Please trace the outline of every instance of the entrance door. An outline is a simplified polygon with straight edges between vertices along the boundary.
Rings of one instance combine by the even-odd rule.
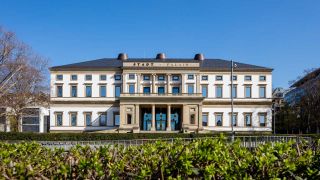
[[[151,109],[149,108],[141,108],[142,118],[141,125],[142,123],[141,130],[145,131],[149,131],[151,130],[152,122],[152,116]]]
[[[165,108],[156,108],[156,130],[159,131],[165,131],[166,129],[167,115],[166,113],[167,109]]]
[[[171,113],[171,129],[172,131],[176,131],[181,129],[181,109],[179,108],[172,108]]]

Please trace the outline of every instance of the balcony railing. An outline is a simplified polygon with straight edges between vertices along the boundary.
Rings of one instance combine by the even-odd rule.
[[[120,98],[123,97],[202,97],[202,93],[121,93]]]

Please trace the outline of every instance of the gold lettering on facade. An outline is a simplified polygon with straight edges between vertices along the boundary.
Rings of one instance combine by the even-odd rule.
[[[163,63],[159,62],[161,63],[147,62],[131,62],[129,63],[130,62],[122,64],[126,67],[199,67],[199,63]]]

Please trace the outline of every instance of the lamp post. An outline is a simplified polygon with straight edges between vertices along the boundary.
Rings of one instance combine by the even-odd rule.
[[[232,132],[231,139],[233,143],[234,141],[234,136],[235,136],[233,120],[233,104],[234,106],[233,97],[233,73],[234,67],[236,67],[236,63],[234,66],[233,60],[231,60],[231,134]]]
[[[276,119],[276,102],[274,102],[272,106],[274,107],[272,107],[273,113],[273,133],[276,134],[276,127],[275,123]]]

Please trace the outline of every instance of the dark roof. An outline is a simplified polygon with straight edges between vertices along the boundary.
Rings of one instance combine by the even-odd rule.
[[[90,69],[121,69],[122,67],[122,62],[179,62],[194,63],[199,62],[200,64],[200,68],[201,70],[210,71],[219,70],[226,71],[230,69],[231,62],[227,60],[217,59],[211,59],[199,60],[179,58],[153,59],[155,58],[130,58],[126,60],[122,61],[115,58],[102,58],[104,59],[99,59],[81,62],[77,63],[51,67],[50,70],[57,70]],[[270,71],[270,73],[273,69],[265,67],[236,62],[234,62],[237,66],[234,71]]]
[[[319,79],[320,77],[320,68],[318,68],[316,69],[311,72],[307,74],[303,77],[297,81],[292,85],[289,87],[297,87],[301,86],[305,83],[309,81],[317,78]]]

